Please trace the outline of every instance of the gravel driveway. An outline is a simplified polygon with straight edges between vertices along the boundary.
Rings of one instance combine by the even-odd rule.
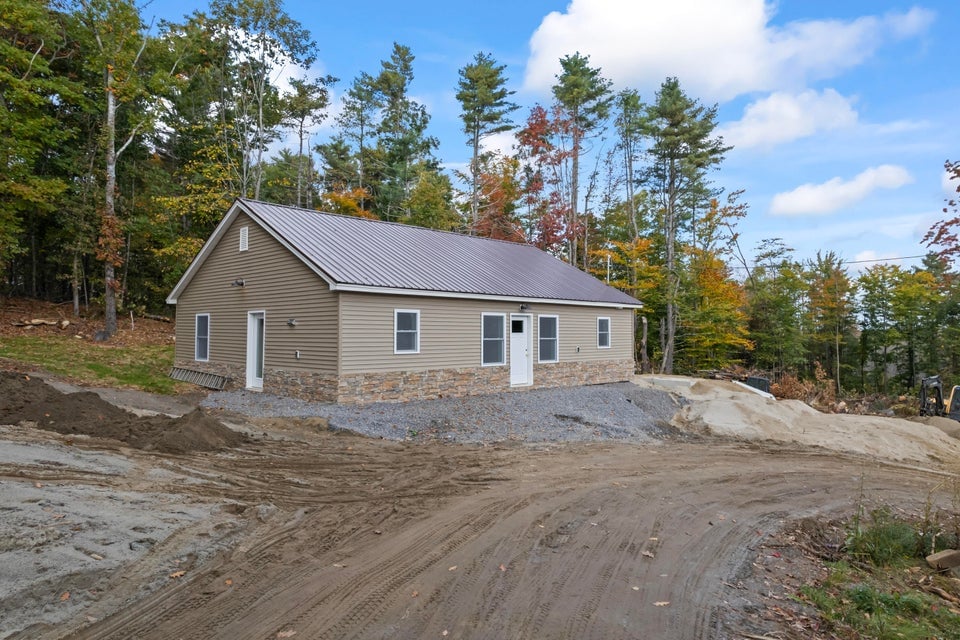
[[[200,406],[236,412],[252,417],[327,418],[331,428],[347,430],[371,437],[398,440],[438,439],[451,442],[470,443],[512,441],[535,443],[564,441],[577,442],[610,440],[648,442],[673,432],[668,423],[682,402],[664,391],[641,388],[631,383],[620,383],[499,393],[461,398],[449,398],[356,406],[325,403],[313,403],[256,392],[234,391],[211,393]]]

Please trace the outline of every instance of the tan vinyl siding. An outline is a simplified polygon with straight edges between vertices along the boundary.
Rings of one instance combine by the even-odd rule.
[[[341,334],[341,374],[375,371],[397,371],[444,368],[474,367],[481,365],[481,313],[502,313],[508,316],[519,313],[519,304],[515,303],[461,299],[353,293],[343,291],[340,302]],[[531,316],[535,368],[552,366],[538,363],[537,316],[542,314],[559,316],[559,362],[623,359],[633,359],[633,311],[611,308],[537,304],[533,302],[525,313]],[[394,354],[394,309],[420,310],[420,354]],[[611,318],[611,348],[598,350],[596,328],[598,316]],[[509,351],[509,323],[505,348]]]
[[[246,359],[247,312],[265,310],[265,366],[269,369],[285,369],[337,373],[337,297],[329,289],[327,283],[248,217],[240,214],[177,300],[177,360],[193,360],[195,318],[196,313],[210,313],[210,362],[243,365]],[[240,230],[243,226],[248,228],[248,250],[240,252]],[[242,277],[246,286],[236,287],[230,284]],[[296,327],[288,326],[287,319],[296,319]],[[297,361],[294,353],[299,350],[302,357]]]

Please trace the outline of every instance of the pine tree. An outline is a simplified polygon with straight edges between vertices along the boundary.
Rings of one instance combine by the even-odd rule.
[[[474,61],[459,71],[460,77],[456,98],[460,101],[462,108],[461,117],[472,153],[469,167],[471,186],[470,215],[471,231],[475,229],[479,221],[480,183],[479,179],[481,159],[480,149],[482,140],[487,136],[512,130],[514,126],[508,115],[520,107],[507,99],[516,92],[505,89],[506,79],[503,74],[506,65],[497,65],[492,56],[481,52],[476,54]]]
[[[706,108],[690,98],[683,92],[676,78],[668,78],[657,93],[655,102],[648,106],[644,130],[652,142],[649,149],[651,164],[644,173],[643,181],[661,206],[667,279],[666,308],[661,329],[663,348],[661,371],[668,374],[673,372],[678,313],[677,306],[680,282],[680,271],[676,251],[681,226],[692,221],[697,209],[705,209],[711,195],[706,175],[709,170],[719,164],[729,147],[724,147],[722,138],[712,138],[716,125],[717,106]]]
[[[572,138],[569,201],[569,215],[570,241],[569,262],[574,265],[580,263],[586,266],[586,258],[580,259],[578,255],[578,243],[581,225],[579,211],[580,162],[584,139],[608,117],[611,100],[611,82],[602,76],[600,70],[589,66],[589,56],[583,56],[578,52],[573,55],[568,55],[560,60],[562,71],[552,89],[556,101],[566,112],[570,121]]]

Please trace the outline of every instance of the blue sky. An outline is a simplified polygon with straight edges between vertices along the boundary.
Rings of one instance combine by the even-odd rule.
[[[458,122],[459,106],[454,97],[459,70],[482,50],[506,66],[521,121],[536,102],[548,104],[560,57],[577,51],[588,56],[618,88],[635,87],[649,101],[664,78],[675,75],[690,96],[719,107],[720,132],[734,148],[713,178],[727,190],[742,189],[751,212],[740,225],[742,248],[749,254],[760,239],[781,237],[800,260],[830,250],[851,261],[924,254],[920,239],[940,216],[948,186],[944,184],[943,161],[960,159],[960,80],[955,66],[960,58],[960,1],[940,0],[923,2],[786,0],[776,3],[759,0],[526,0],[456,3],[376,1],[324,2],[286,0],[285,11],[309,29],[320,50],[313,73],[340,77],[333,94],[337,97],[362,70],[375,75],[396,41],[410,47],[415,57],[413,95],[426,105],[432,117],[430,133],[442,141],[437,156],[448,166],[460,166],[470,155]],[[168,0],[145,8],[144,15],[174,19],[208,4],[200,1]],[[314,142],[322,141],[331,131],[323,126]],[[918,260],[897,261],[907,267]]]

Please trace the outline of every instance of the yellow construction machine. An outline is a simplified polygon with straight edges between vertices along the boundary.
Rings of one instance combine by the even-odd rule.
[[[960,386],[954,386],[949,390],[949,394],[945,399],[942,380],[939,375],[935,375],[921,379],[919,415],[924,416],[939,416],[948,417],[960,421]]]

